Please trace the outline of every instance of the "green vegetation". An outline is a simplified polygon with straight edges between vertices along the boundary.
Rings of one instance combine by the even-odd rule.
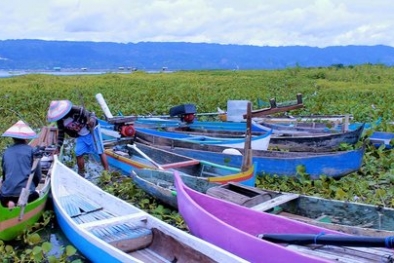
[[[69,99],[75,104],[84,103],[86,107],[96,112],[97,116],[102,117],[102,111],[95,99],[96,93],[102,93],[114,115],[120,112],[126,115],[140,114],[167,115],[172,106],[187,103],[196,103],[198,112],[215,112],[218,106],[224,110],[227,106],[227,100],[251,100],[257,110],[258,99],[268,102],[273,97],[277,102],[295,100],[297,92],[303,95],[305,108],[291,112],[295,114],[352,114],[357,122],[373,122],[381,117],[382,123],[373,129],[394,132],[394,109],[391,102],[394,97],[394,68],[377,65],[350,66],[349,67],[337,66],[326,68],[289,68],[285,70],[261,71],[195,71],[153,74],[134,72],[130,74],[116,74],[72,76],[30,75],[0,79],[0,112],[2,116],[0,130],[4,131],[21,118],[37,130],[46,123],[46,113],[51,100]],[[330,179],[322,175],[321,179],[313,181],[300,169],[294,172],[298,176],[294,178],[261,176],[256,183],[259,187],[351,201],[359,201],[383,206],[394,207],[394,152],[367,146],[364,162],[361,170],[337,180]],[[135,204],[162,219],[186,230],[182,219],[177,213],[159,204],[133,185],[129,179],[115,174],[108,174],[104,172],[98,184],[110,193]],[[0,150],[3,151],[9,142],[5,137],[0,139]],[[350,146],[343,145],[344,149]],[[360,141],[358,147],[364,142]]]

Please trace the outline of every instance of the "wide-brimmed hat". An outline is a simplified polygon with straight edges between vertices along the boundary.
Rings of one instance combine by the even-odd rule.
[[[59,120],[69,113],[72,107],[72,105],[71,101],[67,100],[59,100],[55,101],[51,101],[50,106],[48,110],[47,117],[47,121],[50,122],[58,121]]]
[[[32,139],[37,137],[37,134],[25,123],[21,120],[20,120],[8,129],[1,135],[4,137],[9,137],[21,139]]]

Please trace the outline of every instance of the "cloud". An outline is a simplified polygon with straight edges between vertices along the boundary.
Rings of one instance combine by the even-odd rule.
[[[114,0],[110,1],[100,0],[38,0],[34,1],[22,0],[3,0],[0,12],[0,39],[36,39],[55,40],[129,42],[135,43],[144,41],[197,42],[267,46],[305,45],[322,47],[336,45],[374,45],[381,44],[394,46],[394,40],[390,37],[394,22],[392,15],[394,7],[383,0],[370,1],[362,0],[300,0],[288,1],[282,0],[272,1],[250,0],[246,1],[196,0]]]

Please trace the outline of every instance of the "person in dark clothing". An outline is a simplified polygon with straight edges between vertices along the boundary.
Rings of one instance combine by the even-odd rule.
[[[59,152],[63,144],[66,133],[69,137],[76,138],[76,143],[75,152],[77,160],[78,172],[81,176],[85,177],[85,165],[84,154],[97,153],[100,157],[104,170],[109,170],[107,159],[104,150],[100,128],[95,113],[87,111],[84,107],[72,105],[71,101],[67,100],[60,100],[58,101],[52,101],[48,110],[47,119],[50,123],[56,121],[58,129],[58,138],[57,147]]]
[[[28,144],[28,140],[37,137],[36,133],[27,125],[22,121],[18,121],[17,123],[10,127],[7,131],[3,133],[2,137],[11,137],[15,143],[7,148],[4,153],[2,159],[2,184],[0,190],[0,195],[1,205],[5,207],[12,208],[17,204],[20,195],[23,187],[24,189],[27,185],[28,179],[32,171],[34,159],[34,148]],[[40,161],[35,168],[32,183],[29,188],[30,194],[28,198],[28,202],[31,202],[39,198],[39,193],[35,190],[41,179],[41,170]]]

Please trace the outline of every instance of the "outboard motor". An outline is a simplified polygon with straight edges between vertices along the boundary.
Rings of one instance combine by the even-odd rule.
[[[182,122],[191,123],[194,121],[196,112],[196,108],[195,104],[183,104],[171,108],[169,113],[171,118],[172,117],[178,116]]]

